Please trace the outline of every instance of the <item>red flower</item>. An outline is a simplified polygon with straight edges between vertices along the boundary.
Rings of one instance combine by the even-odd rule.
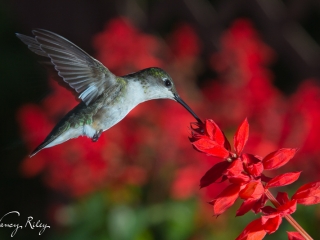
[[[284,165],[290,160],[292,159],[295,154],[297,150],[298,149],[281,149],[267,155],[262,161],[263,165],[266,170],[270,170],[278,168]]]
[[[117,74],[126,74],[129,72],[140,70],[144,68],[157,66],[161,66],[162,62],[155,56],[161,54],[161,44],[159,39],[154,36],[145,34],[136,29],[130,22],[123,18],[117,18],[110,21],[106,26],[104,31],[95,36],[94,41],[94,45],[98,51],[97,59],[98,59],[113,72]]]
[[[288,173],[282,174],[278,176],[275,177],[268,182],[265,187],[266,188],[276,187],[288,185],[296,181],[299,177],[301,172],[291,172],[293,173]]]
[[[287,194],[283,193],[278,193],[277,199],[282,205],[278,206],[276,209],[272,207],[268,206],[261,208],[263,214],[265,215],[258,219],[257,219],[250,223],[238,237],[237,239],[262,239],[267,233],[270,234],[275,232],[279,227],[281,223],[284,216],[291,214],[295,212],[296,208],[297,200],[289,200]]]
[[[213,209],[214,215],[218,215],[217,216],[221,214],[226,210],[232,206],[236,200],[238,198],[241,187],[239,184],[231,184],[220,193],[213,201],[209,202],[212,206],[213,204]]]
[[[288,236],[288,239],[291,240],[305,240],[305,238],[298,232],[287,232]]]
[[[309,183],[304,185],[300,187],[292,197],[292,199],[296,199],[299,204],[308,205],[316,204],[320,203],[320,181],[316,181],[318,182]]]
[[[240,240],[257,239],[263,239],[266,234],[266,231],[265,231],[260,218],[258,219],[257,219],[248,224],[248,225],[243,231],[236,239],[236,240]]]
[[[195,128],[192,124],[192,137],[189,139],[197,150],[221,159],[223,161],[216,164],[204,174],[200,181],[200,188],[205,187],[215,182],[220,182],[228,180],[231,184],[228,186],[209,203],[213,206],[213,211],[214,215],[219,215],[231,207],[238,198],[245,200],[238,210],[235,216],[241,216],[251,210],[256,213],[262,212],[262,217],[251,222],[244,230],[237,239],[261,239],[267,234],[274,233],[279,227],[283,218],[295,212],[297,203],[308,204],[314,204],[320,202],[320,181],[302,186],[293,196],[291,201],[286,193],[280,192],[275,200],[272,196],[268,189],[271,188],[284,186],[295,182],[299,177],[301,172],[293,172],[281,174],[273,178],[269,178],[263,174],[264,170],[271,170],[279,168],[289,162],[294,156],[297,150],[284,148],[273,152],[269,154],[264,158],[250,154],[242,153],[249,136],[249,125],[246,118],[238,128],[234,137],[234,151],[231,151],[230,144],[224,134],[213,120],[206,120],[204,124],[197,123]],[[265,206],[268,199],[277,207]],[[295,234],[290,235],[295,236]]]
[[[213,120],[206,120],[203,126],[199,126],[201,125],[197,123],[194,125],[198,126],[198,129],[192,127],[193,131],[191,141],[194,147],[200,151],[216,157],[226,159],[230,162],[232,158],[236,159],[238,155],[240,155],[248,138],[249,126],[247,120],[245,120],[238,129],[234,138],[234,146],[235,152],[232,154],[230,145],[224,134],[216,124]]]
[[[200,51],[200,46],[199,39],[195,31],[188,25],[184,24],[179,27],[172,35],[170,40],[171,44],[171,48],[173,53],[177,58],[181,59],[190,58],[194,57],[198,55]]]
[[[245,155],[242,158],[242,152],[249,135],[249,126],[246,118],[235,133],[234,140],[234,152],[231,151],[230,144],[221,130],[212,120],[206,120],[204,124],[204,128],[197,123],[198,128],[193,128],[191,140],[193,145],[197,149],[213,156],[222,158],[226,160],[213,166],[203,177],[200,181],[200,188],[207,186],[221,178],[223,181],[228,179],[232,184],[228,187],[212,201],[210,202],[213,206],[214,214],[218,215],[222,213],[227,209],[232,206],[236,199],[239,197],[245,200],[251,199],[246,203],[245,209],[249,206],[249,202],[251,207],[253,207],[253,203],[261,198],[264,194],[265,189],[261,182],[260,176],[262,172],[263,165],[259,159],[250,155]],[[246,171],[247,167],[256,175],[251,175]]]

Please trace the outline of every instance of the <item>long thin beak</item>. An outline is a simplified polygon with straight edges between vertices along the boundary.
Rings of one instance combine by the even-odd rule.
[[[199,123],[203,123],[202,122],[200,119],[187,104],[176,94],[175,93],[174,97],[176,101],[180,103],[183,107],[187,109]]]

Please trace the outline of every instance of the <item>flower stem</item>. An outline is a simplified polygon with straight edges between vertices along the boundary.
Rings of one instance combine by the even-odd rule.
[[[284,216],[289,223],[307,240],[313,240],[313,238],[299,225],[291,215],[286,215]],[[272,203],[275,207],[279,207],[280,205],[280,204],[277,200],[272,194],[269,190],[266,190],[266,195],[268,198]]]

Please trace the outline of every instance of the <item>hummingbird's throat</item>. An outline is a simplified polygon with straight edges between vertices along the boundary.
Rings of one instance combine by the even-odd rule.
[[[174,96],[174,97],[176,101],[180,103],[184,108],[188,110],[197,121],[198,123],[202,123],[201,119],[200,119],[188,105],[177,95]]]

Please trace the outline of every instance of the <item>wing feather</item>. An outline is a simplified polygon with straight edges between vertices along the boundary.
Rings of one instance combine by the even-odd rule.
[[[103,93],[108,88],[116,83],[116,77],[102,64],[70,41],[59,35],[49,31],[41,29],[38,29],[31,31],[35,37],[31,37],[20,34],[16,34],[21,41],[27,45],[30,50],[39,55],[50,58],[51,62],[58,73],[66,83],[68,83],[70,87],[74,89],[80,99],[88,105]]]

